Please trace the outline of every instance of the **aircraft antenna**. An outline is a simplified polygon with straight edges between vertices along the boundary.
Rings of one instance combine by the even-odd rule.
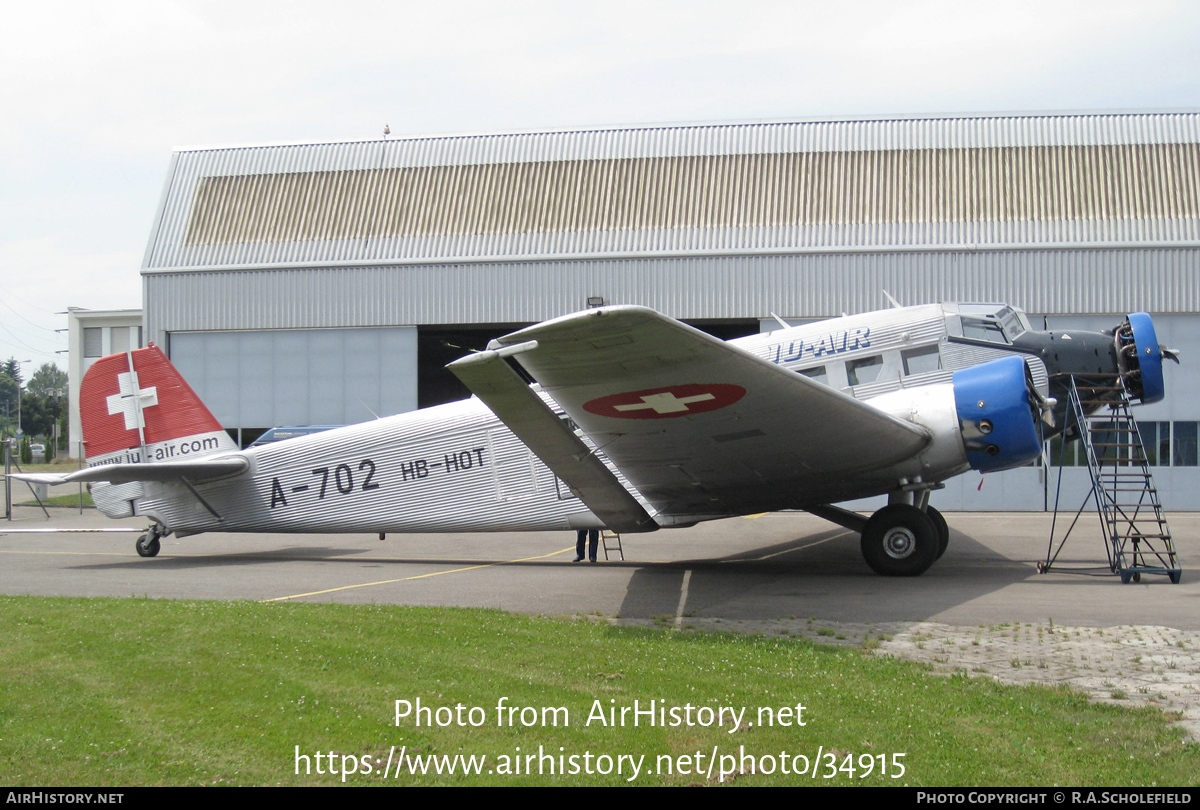
[[[360,399],[360,404],[377,420],[382,418],[371,409],[364,401]]]
[[[790,328],[790,326],[774,312],[769,312],[770,316],[784,329]]]
[[[886,298],[893,308],[902,308],[902,305],[886,290],[882,290],[883,294]]]

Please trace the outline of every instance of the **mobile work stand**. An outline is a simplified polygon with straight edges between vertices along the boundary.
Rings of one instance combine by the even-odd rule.
[[[1110,571],[1119,574],[1123,583],[1138,582],[1144,573],[1167,575],[1172,583],[1180,582],[1181,572],[1168,525],[1153,480],[1139,430],[1130,410],[1129,394],[1121,375],[1079,375],[1065,375],[1068,404],[1058,463],[1058,475],[1051,535],[1045,560],[1038,563],[1039,574],[1049,571],[1091,501],[1094,505],[1105,536],[1105,548]],[[1091,488],[1056,547],[1055,536],[1060,509],[1063,469],[1070,438],[1077,438],[1090,475]]]

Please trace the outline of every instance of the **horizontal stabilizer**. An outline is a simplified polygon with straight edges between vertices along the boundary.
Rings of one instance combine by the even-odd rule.
[[[122,483],[137,481],[155,481],[164,482],[184,480],[196,482],[237,474],[249,469],[249,462],[242,456],[225,457],[200,459],[184,462],[100,464],[70,473],[62,474],[14,473],[9,476],[18,480],[53,485],[77,482],[99,482]]]
[[[563,420],[556,416],[496,351],[488,351],[461,358],[447,367],[494,412],[496,416],[556,475],[569,486],[572,491],[610,530],[629,533],[653,531],[659,526],[641,505]]]
[[[24,528],[12,529],[6,528],[0,529],[0,535],[21,534],[54,534],[77,533],[134,533],[138,534],[146,532],[146,528],[118,527],[111,527],[107,528]]]

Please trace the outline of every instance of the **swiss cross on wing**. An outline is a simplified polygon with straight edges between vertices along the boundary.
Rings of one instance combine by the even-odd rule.
[[[136,370],[117,374],[119,393],[106,397],[108,415],[123,415],[125,430],[137,430],[145,427],[144,409],[158,404],[157,387],[153,386],[145,389],[140,388]]]
[[[602,416],[629,419],[647,419],[674,418],[717,410],[736,403],[745,396],[746,390],[740,386],[729,384],[706,383],[702,384],[688,384],[616,394],[594,399],[584,404],[584,410]]]

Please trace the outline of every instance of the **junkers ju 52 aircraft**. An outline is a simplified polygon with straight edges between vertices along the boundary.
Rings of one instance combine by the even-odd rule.
[[[108,517],[148,516],[154,523],[136,544],[141,556],[157,555],[161,536],[221,532],[439,532],[560,530],[605,527],[618,532],[646,532],[745,514],[800,508],[859,531],[866,563],[880,575],[920,575],[946,550],[949,528],[928,497],[947,479],[969,470],[994,471],[1030,464],[1057,423],[1052,383],[1059,373],[1122,373],[1133,395],[1148,403],[1163,398],[1162,354],[1150,316],[1137,312],[1107,333],[1033,331],[1023,312],[1005,305],[940,305],[886,309],[724,342],[645,307],[611,306],[568,315],[509,334],[448,366],[476,396],[466,400],[241,451],[157,347],[101,358],[86,373],[80,394],[88,468],[68,474],[16,476],[45,483],[91,482],[94,501]],[[868,519],[833,504],[881,493],[890,501]]]

